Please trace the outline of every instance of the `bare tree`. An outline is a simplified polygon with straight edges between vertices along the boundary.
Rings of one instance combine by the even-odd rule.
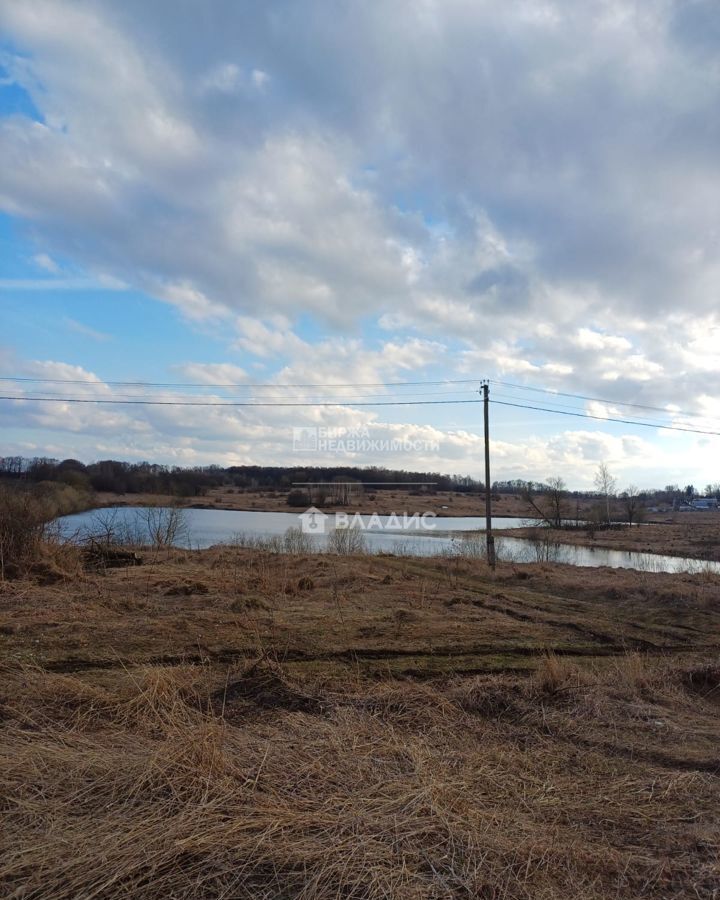
[[[594,480],[596,488],[603,498],[605,507],[605,521],[609,524],[611,520],[611,498],[615,495],[617,483],[616,479],[611,473],[606,463],[602,462],[598,467]]]
[[[565,517],[564,512],[566,493],[566,486],[564,481],[560,476],[549,478],[544,490],[540,493],[534,493],[529,484],[523,493],[523,498],[531,507],[538,516],[547,526],[557,528],[561,527]]]
[[[360,500],[364,492],[364,488],[361,482],[357,479],[341,475],[335,477],[331,486],[333,502],[339,505],[348,506]]]
[[[119,537],[118,518],[117,510],[111,509],[101,509],[95,511],[92,516],[90,525],[88,529],[87,536],[90,543],[107,547],[123,542]]]
[[[642,520],[644,512],[644,506],[643,499],[638,488],[634,485],[629,485],[621,495],[621,498],[629,526]]]
[[[184,511],[176,507],[148,507],[138,511],[142,521],[144,528],[153,548],[157,551],[161,549],[180,545],[187,542],[188,534],[187,521]]]
[[[363,532],[357,526],[340,528],[332,530],[328,536],[327,545],[328,552],[340,555],[349,555],[362,554],[367,552],[367,546]]]
[[[315,548],[312,536],[304,533],[300,527],[292,527],[287,529],[283,538],[283,551],[290,554],[297,555],[303,555],[313,553]]]

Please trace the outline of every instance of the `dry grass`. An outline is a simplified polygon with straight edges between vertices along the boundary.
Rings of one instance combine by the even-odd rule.
[[[6,659],[62,670],[183,660],[229,662],[269,650],[297,666],[360,669],[366,673],[420,674],[529,667],[545,651],[582,657],[616,655],[627,651],[716,653],[720,648],[720,576],[635,573],[625,570],[587,570],[544,564],[517,567],[503,564],[493,576],[481,560],[306,556],[227,548],[200,552],[172,551],[149,555],[144,566],[96,572],[43,585],[22,581],[0,584],[0,651]]]
[[[502,675],[421,685],[403,682],[296,684],[276,665],[265,662],[223,677],[203,667],[151,668],[118,677],[104,687],[73,677],[26,669],[5,673],[0,751],[6,826],[0,878],[5,896],[29,898],[125,897],[382,898],[490,897],[501,898],[717,896],[720,788],[716,750],[717,720],[710,702],[683,688],[687,673],[664,666],[648,669],[643,705],[613,669],[591,671],[569,691],[548,696],[545,681]],[[661,715],[664,725],[648,732],[648,718]]]
[[[484,495],[442,491],[432,494],[420,494],[400,489],[390,490],[367,491],[365,495],[355,499],[351,505],[331,504],[327,508],[332,510],[384,515],[393,513],[434,511],[439,516],[484,516]],[[148,494],[121,494],[100,492],[96,496],[97,504],[103,506],[150,506],[179,504],[183,506],[241,510],[295,512],[302,511],[288,506],[287,491],[238,489],[221,487],[210,489],[203,497],[191,498],[180,498],[170,495]],[[493,500],[492,511],[494,516],[533,516],[532,508],[518,495],[501,495]]]
[[[501,567],[494,576],[475,560],[444,570],[441,561],[277,556],[243,550],[169,553],[158,563],[47,586],[15,581],[0,590],[0,637],[7,662],[0,676],[0,780],[5,828],[0,839],[0,895],[28,900],[91,898],[398,898],[404,900],[447,898],[718,898],[720,813],[719,578],[577,571],[551,566]]]
[[[33,574],[36,580],[49,582],[79,575],[80,555],[77,549],[60,541],[56,530],[51,523],[58,514],[74,511],[76,507],[82,508],[88,499],[82,494],[69,486],[39,484],[32,487],[21,487],[0,483],[0,582]]]
[[[577,530],[553,529],[530,527],[499,532],[511,537],[538,539],[551,543],[567,543],[585,546],[673,556],[681,556],[710,561],[720,561],[720,511],[672,513],[669,522],[667,516],[657,516],[660,522],[637,527],[600,530],[590,533],[583,529]],[[496,525],[502,530],[501,519]]]

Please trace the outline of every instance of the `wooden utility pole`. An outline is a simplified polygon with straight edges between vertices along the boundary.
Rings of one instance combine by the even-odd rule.
[[[487,560],[490,567],[494,570],[496,563],[494,540],[492,532],[491,495],[490,466],[489,425],[489,385],[486,380],[482,385],[484,408],[484,439],[485,461],[485,493],[486,515],[486,534]]]

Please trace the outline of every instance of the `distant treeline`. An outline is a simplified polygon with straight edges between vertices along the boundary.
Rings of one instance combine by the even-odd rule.
[[[186,467],[161,465],[147,462],[133,463],[115,460],[103,460],[87,464],[75,459],[60,460],[43,457],[0,456],[0,478],[30,483],[57,482],[83,491],[162,494],[184,497],[200,497],[213,488],[227,487],[239,490],[264,490],[294,492],[298,503],[304,503],[308,496],[321,503],[325,495],[342,501],[358,491],[375,492],[400,488],[415,493],[449,492],[468,493],[484,490],[483,482],[472,477],[377,467],[317,466],[264,466],[254,465],[223,467],[218,466]],[[663,490],[634,491],[645,501],[671,502],[700,495],[694,486],[667,485]],[[551,489],[544,483],[515,479],[492,482],[494,495],[544,493]],[[565,497],[594,497],[595,492],[562,490]],[[720,483],[705,487],[705,496],[720,496]]]
[[[103,460],[87,464],[75,459],[59,460],[41,457],[31,458],[12,456],[0,458],[0,477],[35,482],[62,482],[77,488],[102,492],[167,494],[186,497],[201,496],[212,488],[225,487],[252,490],[290,491],[297,485],[311,483],[319,487],[350,481],[373,491],[406,487],[411,490],[471,492],[483,489],[483,483],[466,476],[446,475],[435,472],[416,472],[378,467],[294,467],[249,465],[224,468],[217,466],[191,467],[167,466],[145,462],[131,463],[114,460]]]

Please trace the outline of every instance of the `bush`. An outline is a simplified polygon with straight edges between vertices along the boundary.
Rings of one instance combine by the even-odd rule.
[[[176,507],[149,507],[139,511],[142,526],[150,543],[155,550],[186,544],[188,540],[188,530],[187,521],[184,511]]]
[[[305,555],[314,552],[314,543],[310,535],[303,532],[301,528],[292,527],[286,530],[283,541],[283,548],[285,552],[298,555]]]
[[[2,487],[0,491],[0,578],[13,577],[25,573],[32,564],[39,559],[43,542],[46,536],[49,520],[52,514],[47,504],[26,491]]]
[[[552,652],[548,652],[542,659],[535,672],[532,686],[539,695],[546,696],[553,696],[569,688],[578,679],[578,671],[576,666]]]
[[[43,481],[31,488],[30,493],[33,498],[41,502],[45,509],[48,521],[58,517],[83,511],[93,506],[93,498],[91,493],[63,483]]]
[[[339,528],[331,531],[328,537],[327,546],[329,552],[334,554],[345,555],[362,554],[367,552],[367,546],[363,532],[359,528],[353,527],[347,528]]]
[[[287,499],[288,506],[293,507],[307,508],[311,505],[309,493],[299,490],[294,490],[289,492]]]

